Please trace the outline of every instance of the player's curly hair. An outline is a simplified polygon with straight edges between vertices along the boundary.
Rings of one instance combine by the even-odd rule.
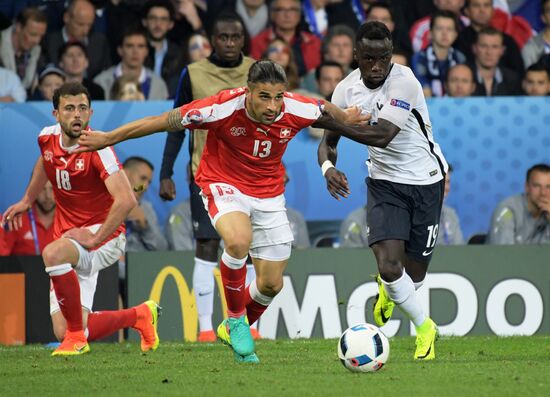
[[[91,100],[89,92],[85,86],[78,82],[69,82],[62,85],[62,86],[55,90],[52,101],[53,103],[54,109],[58,110],[60,98],[63,96],[74,96],[82,94],[86,95],[88,101],[88,105],[91,105]]]
[[[248,85],[251,85],[261,83],[279,84],[283,84],[287,85],[288,81],[283,67],[280,65],[270,60],[260,60],[252,64],[249,70],[247,81]]]
[[[364,39],[373,40],[382,40],[387,39],[391,41],[392,39],[391,33],[387,27],[382,22],[374,21],[370,21],[361,25],[358,30],[356,36],[356,42],[359,43]]]

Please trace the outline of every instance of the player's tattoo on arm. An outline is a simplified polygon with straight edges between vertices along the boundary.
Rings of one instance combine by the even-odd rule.
[[[175,108],[168,112],[168,127],[167,131],[170,132],[174,132],[181,131],[182,129],[182,125],[181,120],[182,120],[179,108]]]

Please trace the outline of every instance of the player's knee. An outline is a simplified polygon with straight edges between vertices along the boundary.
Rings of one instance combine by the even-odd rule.
[[[280,279],[266,280],[259,279],[257,283],[258,291],[264,295],[271,297],[275,296],[282,290],[283,286],[283,280],[281,277]]]
[[[51,245],[46,246],[43,251],[42,254],[43,261],[46,267],[57,265],[61,263],[62,255],[62,254],[61,250],[56,247],[58,246],[54,245],[50,244]]]
[[[225,251],[230,255],[236,258],[242,258],[249,254],[248,253],[250,248],[251,239],[248,234],[243,234],[236,232],[231,237],[224,241],[225,245]]]
[[[394,259],[383,259],[378,265],[380,274],[383,280],[390,282],[394,281],[398,279],[402,276],[403,272],[403,266],[400,260]]]

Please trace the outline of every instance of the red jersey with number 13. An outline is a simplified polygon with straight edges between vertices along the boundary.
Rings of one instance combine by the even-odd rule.
[[[109,147],[95,152],[71,153],[77,146],[65,148],[62,143],[62,133],[60,124],[43,128],[38,138],[40,148],[46,173],[53,186],[56,205],[57,203],[54,224],[54,238],[58,238],[71,228],[80,228],[104,223],[112,205],[113,199],[104,182],[110,175],[120,170],[121,166],[113,149]],[[110,240],[126,230],[122,223],[117,229],[106,241]]]
[[[325,102],[285,91],[281,113],[271,125],[261,124],[250,117],[245,109],[246,93],[245,87],[222,91],[214,96],[194,101],[179,108],[182,119],[183,128],[193,129],[197,128],[208,129],[207,142],[194,180],[204,191],[210,183],[223,182],[235,186],[243,193],[252,197],[265,198],[278,196],[284,192],[284,170],[281,160],[289,141],[301,130],[313,124],[322,114]]]

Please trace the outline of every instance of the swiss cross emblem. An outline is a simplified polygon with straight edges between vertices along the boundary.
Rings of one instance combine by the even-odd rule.
[[[291,133],[291,129],[285,128],[280,130],[280,138],[285,138],[289,137]]]
[[[53,157],[53,153],[50,151],[45,151],[43,155],[45,161],[49,161],[51,162]]]
[[[76,170],[84,170],[85,163],[84,159],[80,159],[82,158],[76,160],[75,167]]]

